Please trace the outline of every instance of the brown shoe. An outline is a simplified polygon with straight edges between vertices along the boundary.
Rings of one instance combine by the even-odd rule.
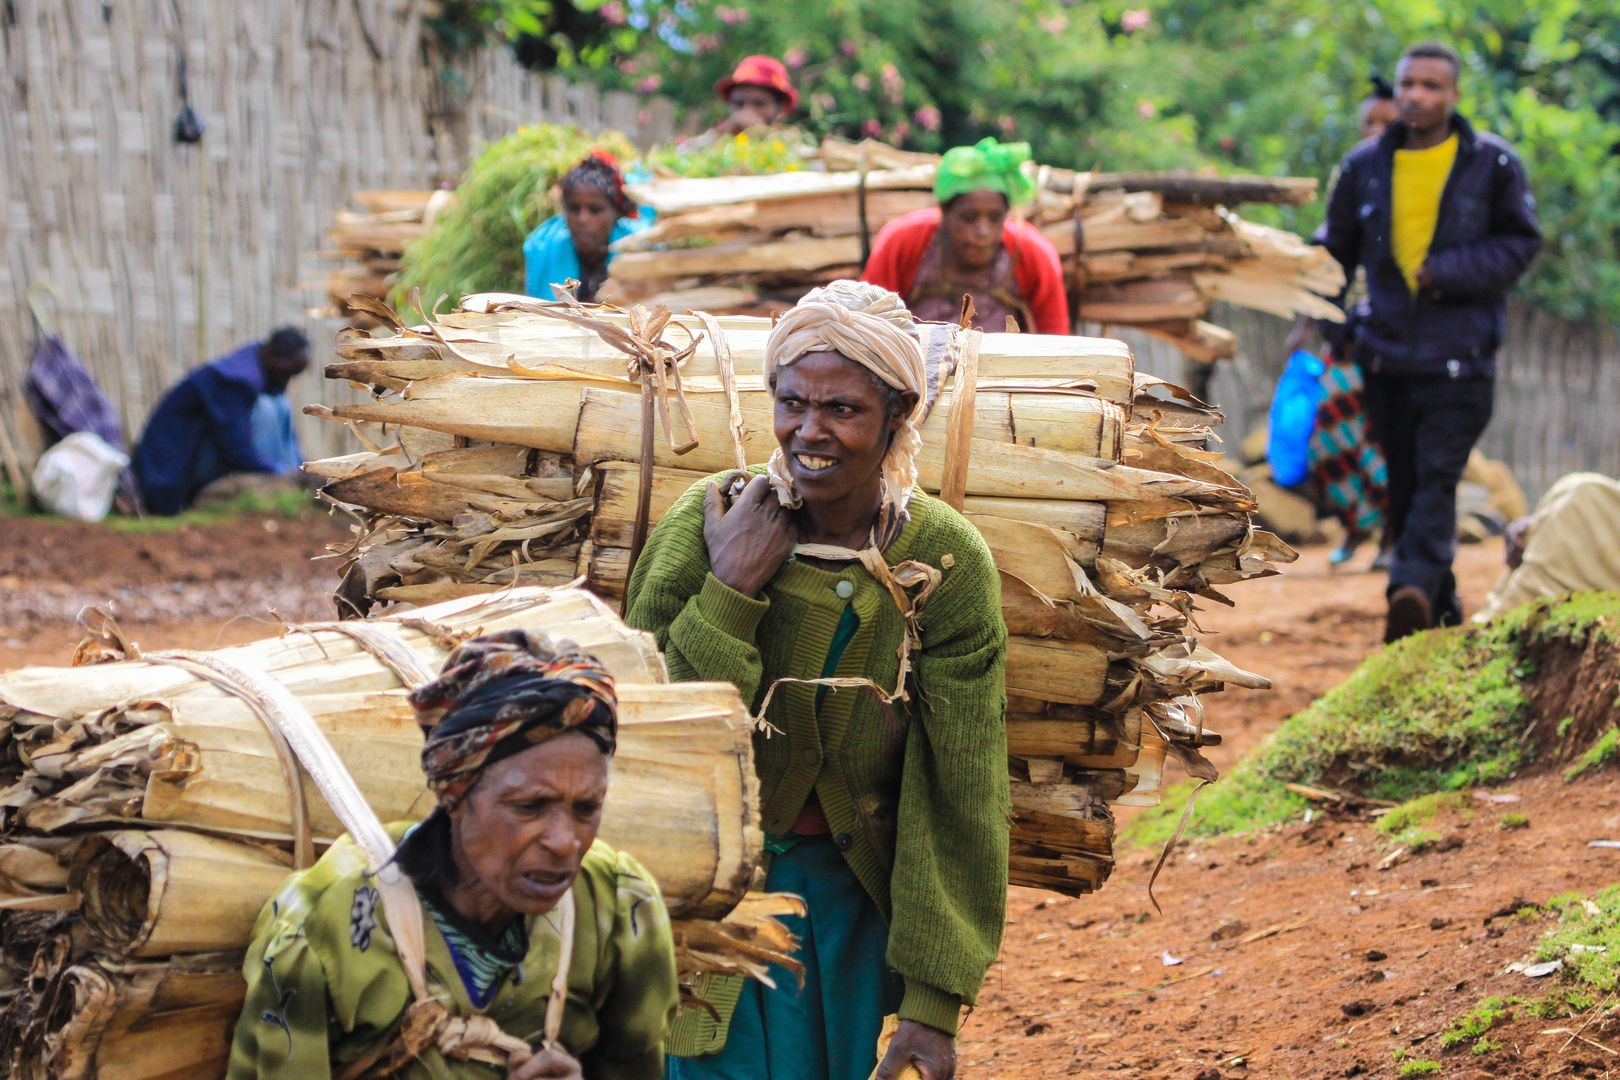
[[[1390,644],[1414,633],[1432,628],[1433,620],[1431,604],[1426,594],[1416,586],[1402,586],[1390,597],[1384,636],[1384,644]]]

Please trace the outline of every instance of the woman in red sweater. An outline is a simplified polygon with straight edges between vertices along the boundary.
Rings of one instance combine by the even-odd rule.
[[[1034,186],[1020,168],[1030,158],[1028,144],[1003,144],[987,137],[974,147],[955,147],[942,157],[934,186],[940,206],[908,213],[888,223],[878,234],[862,279],[899,293],[919,320],[955,322],[959,317],[963,294],[972,295],[974,307],[973,326],[989,331],[1004,331],[1010,316],[1024,333],[1067,334],[1071,331],[1062,267],[1054,246],[1033,226],[1009,217],[1010,208],[1033,197]]]

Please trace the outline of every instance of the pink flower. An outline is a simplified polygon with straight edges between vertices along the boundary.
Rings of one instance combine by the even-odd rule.
[[[858,43],[852,40],[846,40],[841,43],[840,48],[841,52],[847,57],[853,58],[858,54]]]
[[[832,111],[836,106],[836,99],[832,94],[822,93],[813,95],[812,100],[813,104],[824,111]]]
[[[1151,12],[1145,9],[1132,9],[1124,12],[1121,18],[1121,27],[1126,34],[1132,34],[1147,28],[1151,23],[1152,19]]]
[[[1010,136],[1016,129],[1016,121],[1009,115],[1003,115],[998,117],[996,123],[1003,133]]]
[[[872,82],[869,76],[864,73],[858,73],[852,77],[852,83],[856,89],[863,93],[871,91]]]
[[[1158,109],[1154,103],[1146,99],[1141,99],[1136,106],[1136,111],[1141,118],[1148,119],[1154,119],[1158,114]]]
[[[717,50],[721,44],[719,37],[709,34],[693,35],[692,44],[694,53],[701,54]]]
[[[640,68],[640,62],[631,58],[621,58],[615,63],[618,69],[622,74],[631,75],[637,73]]]
[[[804,65],[808,59],[808,52],[804,48],[794,47],[784,53],[783,60],[788,67],[796,69]]]
[[[913,114],[913,119],[925,130],[931,132],[938,132],[942,125],[942,115],[939,109],[930,105],[918,108]]]
[[[725,25],[732,26],[747,23],[751,17],[751,13],[745,8],[740,7],[735,8],[717,7],[716,14]]]
[[[1069,21],[1066,15],[1060,13],[1050,16],[1038,17],[1038,23],[1047,33],[1057,35],[1067,29]]]
[[[635,83],[635,88],[638,92],[646,94],[656,93],[661,87],[662,80],[660,75],[656,74],[652,74],[642,79]]]
[[[883,133],[881,123],[876,119],[867,119],[862,126],[863,135],[872,138],[880,138]]]
[[[624,4],[616,0],[611,0],[599,9],[600,13],[605,21],[612,25],[619,26],[627,25],[627,12]]]
[[[1237,141],[1235,137],[1228,134],[1220,137],[1219,144],[1222,150],[1228,152],[1234,151],[1237,147]]]
[[[910,134],[912,129],[910,123],[904,120],[899,120],[894,126],[895,142],[903,141]]]

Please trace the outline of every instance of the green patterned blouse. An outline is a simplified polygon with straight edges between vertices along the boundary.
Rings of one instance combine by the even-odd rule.
[[[260,914],[243,966],[249,990],[232,1049],[228,1080],[327,1080],[347,1063],[387,1043],[411,1000],[408,983],[387,928],[386,916],[357,847],[345,836],[310,869],[294,873]],[[582,1064],[587,1080],[656,1080],[663,1075],[663,1038],[679,1002],[669,920],[655,882],[634,859],[598,842],[587,855],[573,889],[577,914],[569,988],[560,1041]],[[538,1044],[561,941],[548,915],[526,919],[527,954],[508,976],[499,980],[485,1009],[476,1010],[436,918],[424,919],[428,983],[455,1016],[489,1015],[508,1033]],[[499,1080],[504,1071],[474,1062],[448,1060],[431,1050],[398,1074],[416,1080]],[[388,828],[397,840],[410,825],[401,822]]]

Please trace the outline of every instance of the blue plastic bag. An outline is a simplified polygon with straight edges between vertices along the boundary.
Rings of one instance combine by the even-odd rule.
[[[1267,455],[1274,481],[1282,487],[1291,487],[1301,483],[1307,478],[1309,470],[1308,445],[1315,426],[1318,407],[1325,393],[1319,380],[1326,367],[1317,356],[1300,349],[1291,355],[1276,390],[1270,410]]]

